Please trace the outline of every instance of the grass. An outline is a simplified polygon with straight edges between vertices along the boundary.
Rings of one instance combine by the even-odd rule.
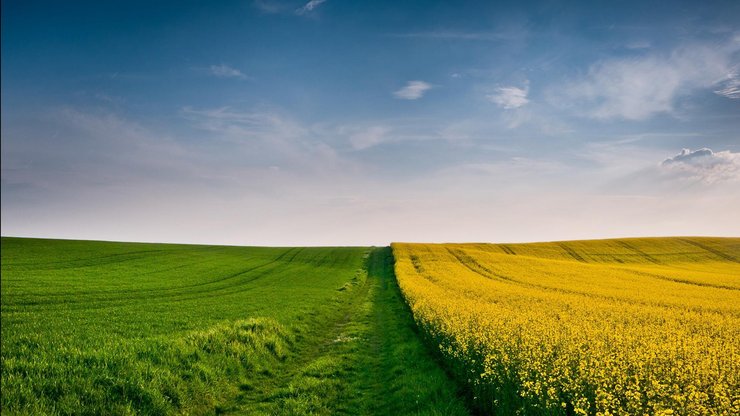
[[[352,299],[344,305],[333,321],[325,322],[324,331],[314,333],[312,339],[304,340],[300,362],[287,365],[275,374],[258,382],[239,397],[234,413],[251,414],[305,415],[310,414],[421,415],[464,415],[468,413],[457,393],[457,387],[438,365],[418,336],[414,322],[402,298],[394,277],[390,248],[374,249],[369,258],[367,283],[358,287]]]
[[[2,414],[466,414],[456,388],[414,332],[416,327],[395,283],[389,248],[254,248],[2,238],[2,292],[0,299],[2,315]]]
[[[740,340],[740,239],[683,238],[602,240],[523,244],[395,244],[391,247],[266,248],[98,242],[8,238],[2,238],[1,325],[2,414],[95,415],[161,414],[294,415],[466,415],[469,407],[482,414],[735,414],[740,411],[737,344]]]

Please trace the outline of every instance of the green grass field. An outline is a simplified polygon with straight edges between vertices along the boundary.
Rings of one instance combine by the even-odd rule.
[[[2,414],[466,414],[456,388],[416,335],[414,322],[394,280],[390,248],[256,248],[2,238]]]
[[[740,239],[678,238],[601,240],[522,244],[395,244],[391,247],[272,248],[129,243],[32,239],[3,237],[2,241],[1,316],[2,415],[39,415],[215,414],[241,415],[440,415],[495,414],[734,414],[740,403],[737,393],[738,304]]]

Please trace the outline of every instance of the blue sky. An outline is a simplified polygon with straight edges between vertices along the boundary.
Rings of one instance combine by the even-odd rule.
[[[2,235],[265,245],[385,244],[390,241],[523,241],[649,235],[740,235],[740,92],[740,2],[383,2],[249,0],[228,2],[71,2],[6,1],[2,3]]]

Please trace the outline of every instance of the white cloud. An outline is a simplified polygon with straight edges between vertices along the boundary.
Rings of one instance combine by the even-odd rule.
[[[384,126],[375,126],[360,132],[350,135],[350,142],[355,150],[363,150],[377,145],[381,143],[386,139],[386,135],[390,132],[390,129]]]
[[[256,8],[265,13],[271,14],[278,13],[284,11],[285,7],[282,3],[272,0],[254,0],[252,4]]]
[[[297,9],[296,12],[298,14],[303,14],[311,12],[316,9],[324,3],[327,1],[325,0],[310,0],[303,6]]]
[[[391,36],[401,38],[412,38],[436,40],[450,40],[473,41],[504,41],[513,39],[520,35],[517,33],[491,32],[468,32],[456,31],[440,30],[438,31],[416,32],[396,34],[392,34]]]
[[[352,169],[352,162],[341,158],[336,149],[336,138],[286,115],[274,110],[246,111],[229,107],[206,109],[194,109],[186,106],[182,111],[182,116],[191,122],[194,127],[208,133],[203,141],[206,145],[210,143],[222,152],[227,148],[229,157],[241,157],[241,161],[244,165],[273,166],[281,166],[281,171],[302,172],[323,172],[338,169]]]
[[[735,153],[728,151],[714,152],[710,149],[706,148],[695,150],[683,149],[679,154],[664,160],[660,166],[664,174],[671,176],[675,176],[682,179],[697,180],[709,184],[728,181],[733,181],[740,180],[740,153]]]
[[[409,81],[406,86],[394,92],[394,96],[400,99],[411,100],[415,100],[421,98],[427,91],[433,87],[428,83],[423,81],[415,80],[413,81]]]
[[[185,117],[195,122],[197,127],[211,132],[230,135],[250,137],[263,135],[267,132],[279,132],[281,137],[295,137],[305,134],[305,129],[293,122],[287,120],[274,113],[256,111],[252,112],[235,110],[229,107],[224,107],[201,110],[185,107],[182,111]]]
[[[628,49],[634,50],[647,49],[648,49],[652,46],[650,42],[645,40],[638,40],[629,43],[624,46]]]
[[[66,192],[73,196],[77,190],[93,187],[104,189],[115,187],[132,187],[149,180],[166,182],[180,176],[193,180],[192,160],[200,156],[196,153],[192,153],[170,135],[156,131],[107,111],[81,111],[66,107],[42,114],[33,133],[21,140],[2,142],[9,155],[3,155],[3,168],[16,168],[10,179],[31,184],[40,189],[47,189],[50,194],[58,195]]]
[[[677,49],[668,55],[651,54],[636,58],[613,59],[593,64],[583,79],[565,86],[561,93],[554,96],[556,104],[570,106],[579,113],[598,119],[615,119],[642,120],[661,113],[673,113],[677,99],[697,90],[710,88],[728,80],[733,53],[740,49],[740,44],[733,42],[722,46],[693,45]],[[734,90],[731,85],[726,92],[732,95]]]
[[[664,165],[668,165],[674,163],[691,163],[694,161],[701,160],[708,157],[710,158],[714,156],[713,150],[706,148],[699,149],[692,152],[690,149],[685,148],[678,154],[673,157],[666,159],[661,163]]]
[[[528,86],[525,85],[524,88],[520,88],[512,86],[497,88],[496,93],[487,95],[486,98],[493,103],[497,104],[500,107],[506,109],[514,109],[519,108],[527,104],[529,101],[527,97],[528,93]]]
[[[726,97],[730,99],[740,99],[740,73],[738,68],[737,68],[729,74],[728,73],[727,79],[723,82],[719,84],[720,89],[713,91],[717,94]]]
[[[306,15],[314,11],[323,4],[327,0],[310,0],[301,7],[295,8],[295,5],[290,5],[291,1],[282,0],[284,1],[276,0],[253,0],[252,5],[263,13],[270,14],[277,14],[292,13],[298,15]]]
[[[245,79],[248,77],[239,70],[224,64],[219,65],[212,65],[210,68],[210,73],[216,77],[225,78],[230,78]]]
[[[178,134],[171,136],[114,115],[63,111],[57,124],[34,123],[28,135],[9,134],[3,145],[3,195],[12,197],[2,198],[2,230],[9,235],[251,245],[352,245],[385,244],[389,241],[493,241],[552,240],[630,235],[701,234],[737,235],[740,228],[736,213],[740,198],[735,182],[712,186],[687,186],[673,177],[685,177],[687,173],[665,174],[673,188],[652,184],[644,192],[624,194],[606,186],[603,194],[592,189],[614,173],[583,169],[568,161],[554,162],[552,155],[509,157],[481,164],[475,160],[463,160],[457,165],[435,163],[435,168],[413,175],[377,174],[398,164],[398,158],[378,164],[360,152],[344,156],[361,162],[339,163],[320,142],[328,136],[274,110],[247,111],[224,107],[212,109],[185,109],[182,114],[192,123],[179,123]],[[663,157],[649,149],[640,149],[639,165],[650,165],[653,183],[658,171],[673,172],[680,165],[698,166],[709,163],[700,160],[734,159],[716,164],[737,166],[737,152],[686,151],[666,164],[654,163]],[[359,147],[399,140],[406,133],[403,126],[388,121],[357,128],[357,122],[334,134],[346,145],[349,137],[356,136],[354,145]],[[28,182],[47,186],[50,191],[22,188]],[[611,163],[619,166],[634,159],[630,154]],[[631,180],[647,182],[642,171]],[[199,128],[187,133],[186,128],[194,125]],[[414,160],[420,159],[414,147]]]

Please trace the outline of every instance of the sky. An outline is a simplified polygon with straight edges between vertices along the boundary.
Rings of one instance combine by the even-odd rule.
[[[2,2],[1,151],[2,236],[249,245],[385,245],[393,241],[454,242],[518,242],[641,236],[704,235],[740,237],[740,1],[495,1],[348,1],[344,0],[138,1],[74,2],[10,0]]]

